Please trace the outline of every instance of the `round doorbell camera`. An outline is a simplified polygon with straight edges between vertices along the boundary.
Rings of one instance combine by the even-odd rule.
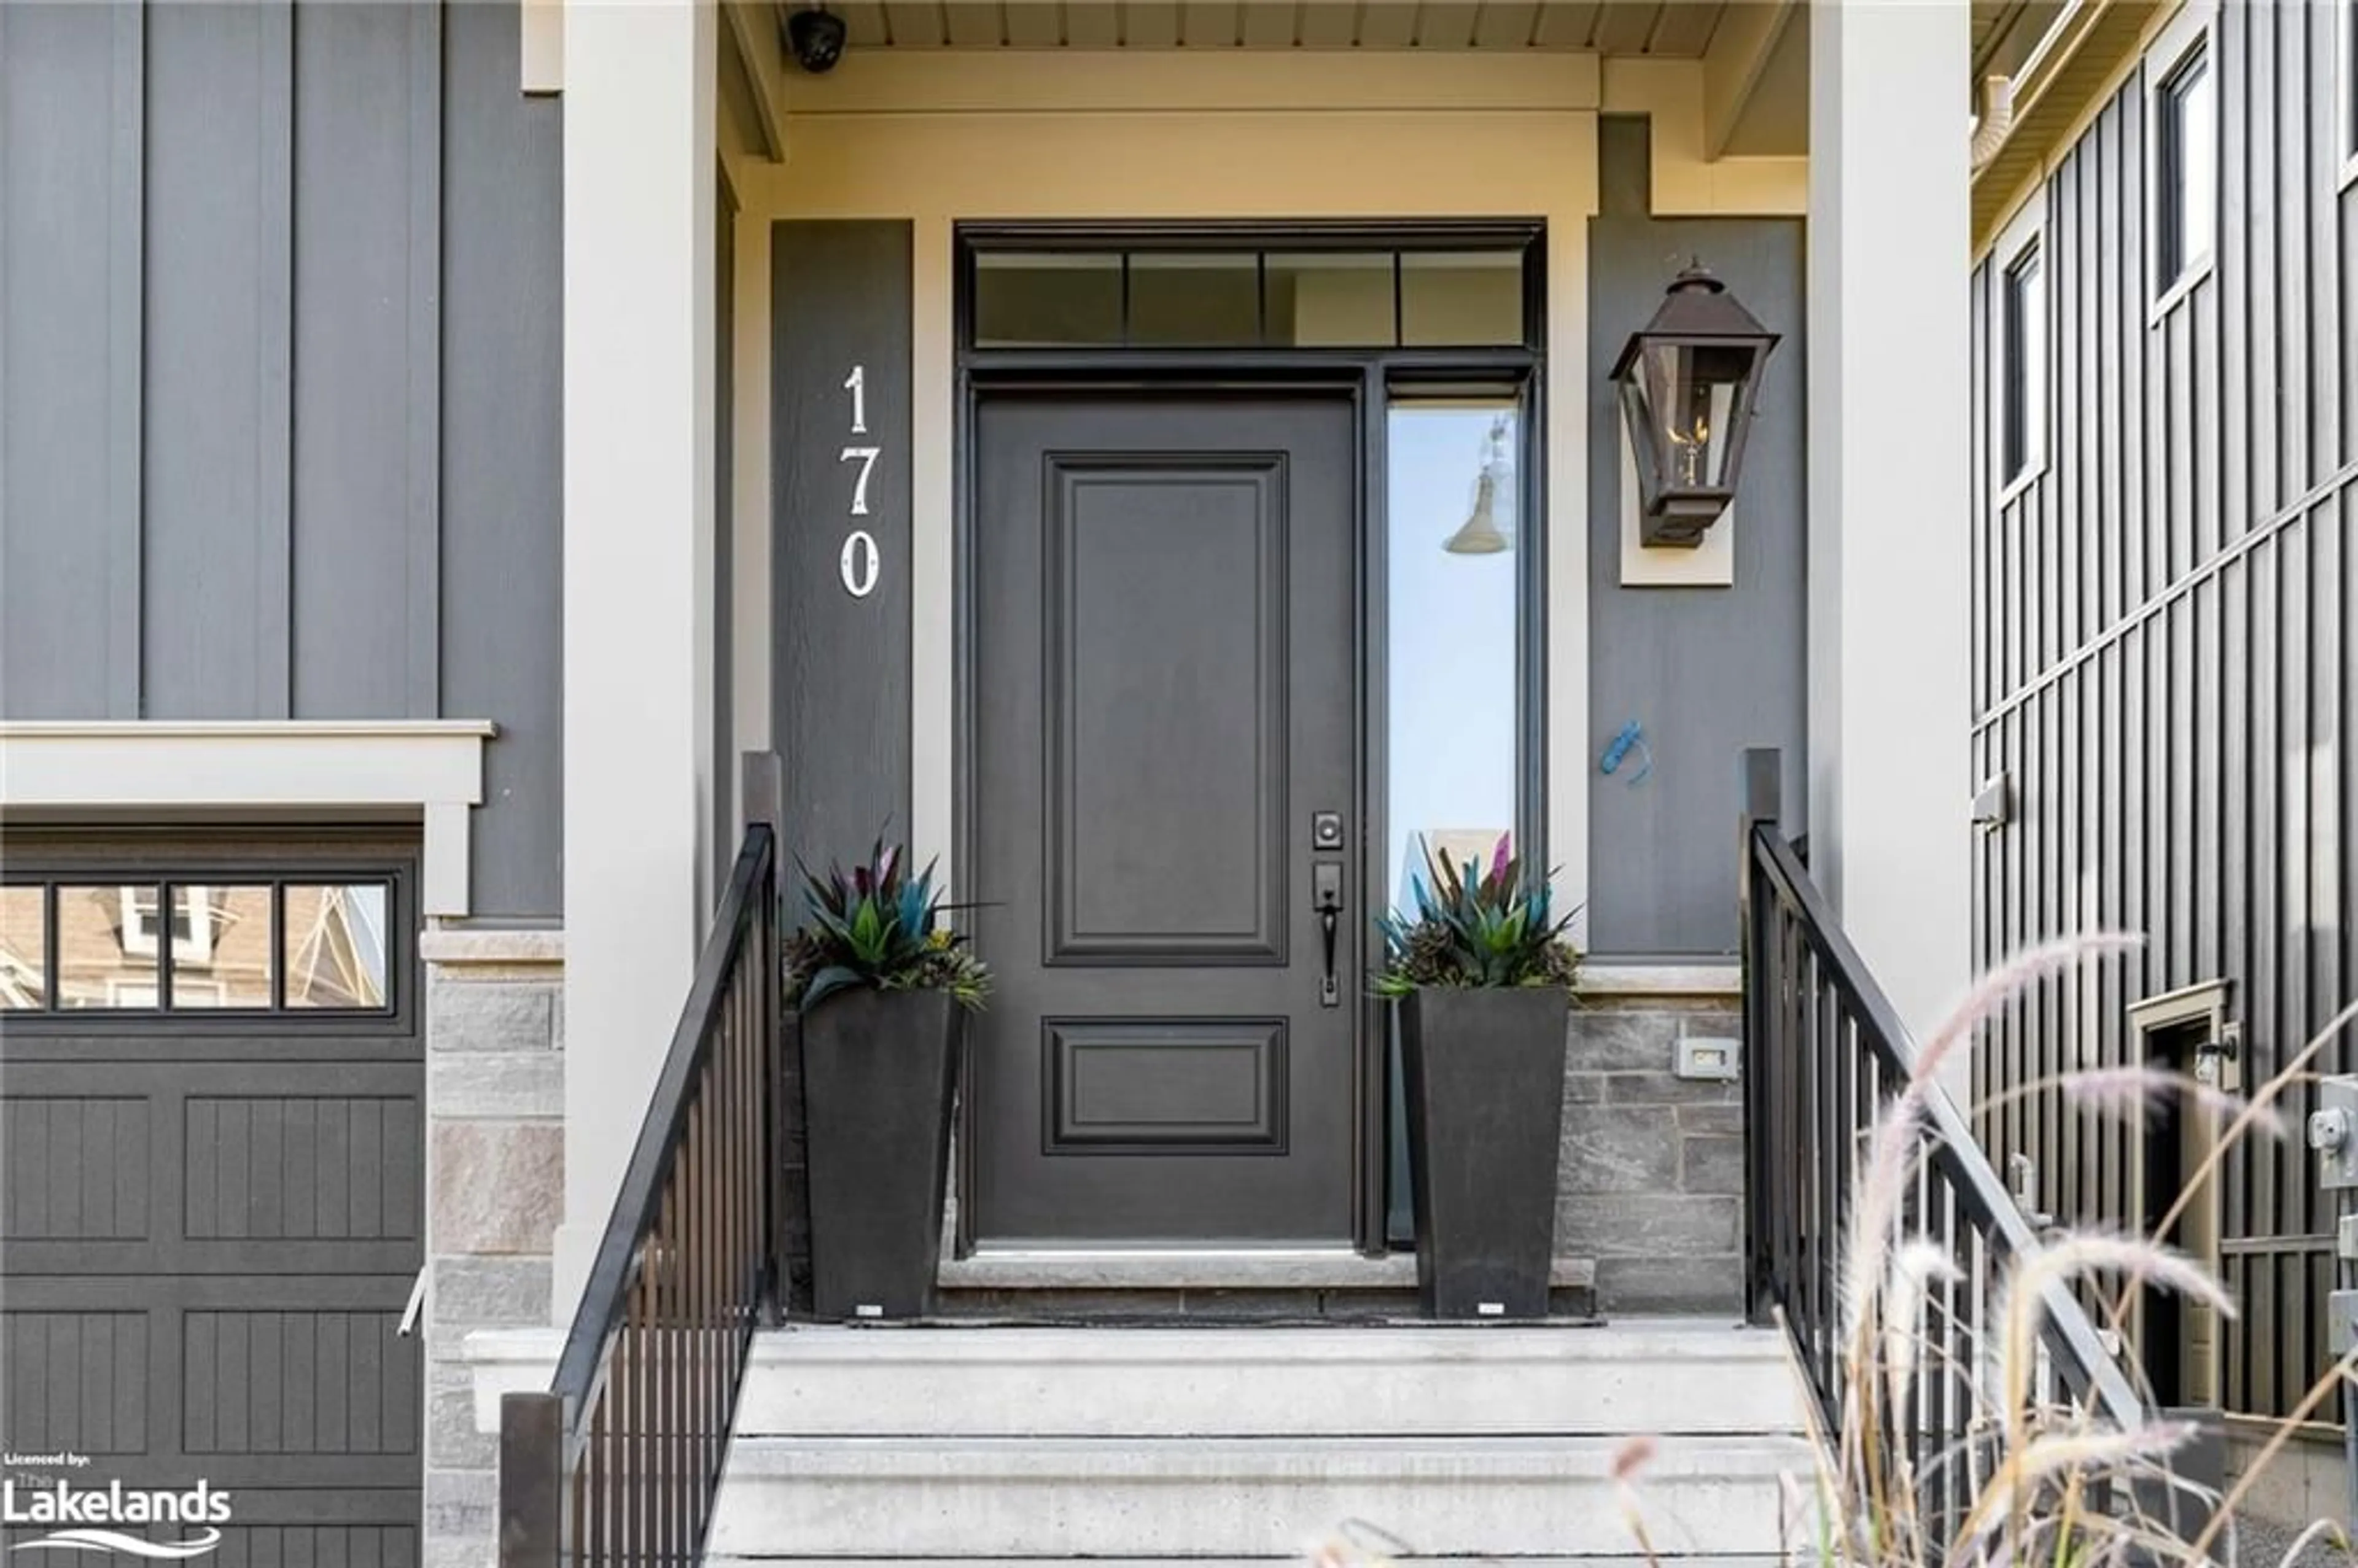
[[[788,47],[794,58],[805,70],[814,74],[827,73],[839,61],[845,48],[848,27],[840,17],[816,8],[795,12],[784,24]]]

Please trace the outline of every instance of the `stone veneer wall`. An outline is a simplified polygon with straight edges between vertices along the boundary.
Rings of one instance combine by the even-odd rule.
[[[1693,1314],[1730,1318],[1742,1313],[1743,1135],[1740,1081],[1681,1078],[1677,1074],[1678,1043],[1686,1036],[1741,1040],[1740,998],[1732,967],[1606,970],[1585,983],[1567,1023],[1563,1134],[1556,1200],[1553,1313],[1564,1315]],[[1404,1253],[1347,1270],[1347,1280],[1316,1264],[1282,1261],[1253,1270],[1254,1280],[1147,1283],[1137,1268],[1002,1266],[948,1257],[946,1234],[943,1310],[947,1315],[1025,1320],[1042,1317],[1165,1316],[1219,1318],[1401,1318],[1416,1314],[1413,1260]]]
[[[427,932],[421,946],[427,962],[428,1302],[424,1322],[427,1402],[424,1534],[426,1568],[487,1568],[496,1561],[497,1439],[477,1430],[463,1340],[475,1328],[546,1327],[551,1323],[551,1245],[563,1209],[562,936],[548,930]]]
[[[1676,1074],[1678,1043],[1682,1036],[1741,1038],[1739,998],[1712,993],[1669,995],[1585,989],[1569,1024],[1556,1237],[1558,1256],[1595,1260],[1595,1310],[1606,1316],[1657,1313],[1733,1314],[1743,1310],[1742,1246],[1744,1173],[1740,1083],[1682,1078]]]

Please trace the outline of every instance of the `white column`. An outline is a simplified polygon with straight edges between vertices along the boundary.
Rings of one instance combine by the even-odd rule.
[[[708,624],[698,603],[698,544],[712,528],[715,134],[715,12],[697,0],[568,0],[566,23],[564,193],[564,617],[566,1027],[566,1218],[557,1237],[554,1303],[559,1323],[568,1320],[606,1222],[691,975],[698,920],[698,642]]]
[[[1963,0],[1819,0],[1809,7],[1812,81],[1808,288],[1810,847],[1813,873],[1905,1020],[1920,1033],[1963,989],[1969,967],[1968,591],[1969,333],[1968,7]]]

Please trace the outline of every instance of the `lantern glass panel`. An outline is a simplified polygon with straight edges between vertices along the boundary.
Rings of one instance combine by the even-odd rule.
[[[1727,485],[1726,462],[1733,442],[1738,399],[1754,354],[1749,347],[1665,342],[1647,345],[1642,359],[1641,397],[1662,468],[1661,478],[1665,489],[1719,489]]]

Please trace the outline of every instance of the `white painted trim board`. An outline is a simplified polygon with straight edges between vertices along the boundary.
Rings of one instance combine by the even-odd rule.
[[[482,801],[482,748],[497,729],[478,720],[394,720],[376,723],[337,721],[0,721],[0,810],[65,813],[130,809],[175,814],[284,809],[415,810],[422,825],[421,893],[427,916],[463,917],[470,910],[470,809]]]

